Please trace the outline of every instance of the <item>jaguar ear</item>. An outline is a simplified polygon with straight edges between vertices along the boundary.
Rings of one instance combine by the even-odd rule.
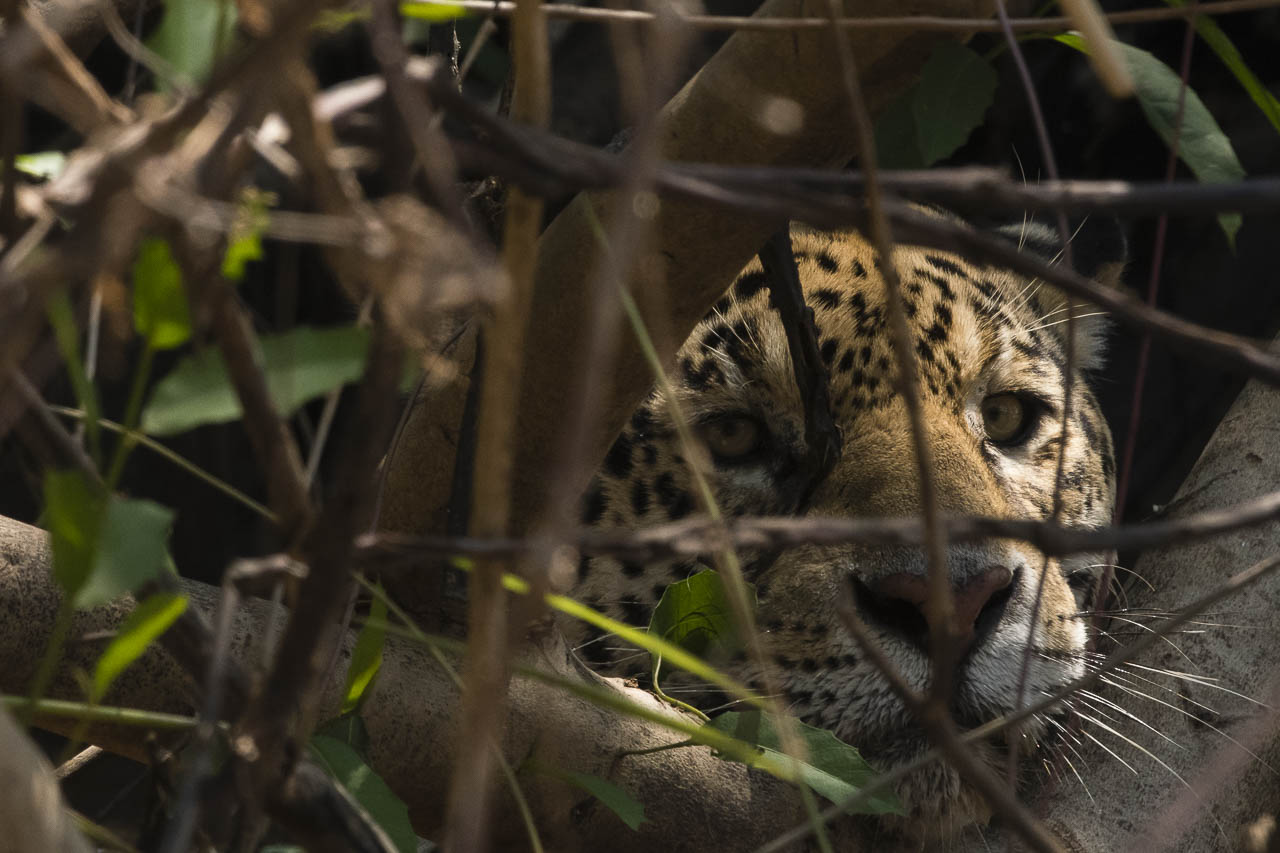
[[[1091,216],[1068,221],[1071,262],[1077,272],[1109,287],[1122,287],[1122,276],[1127,259],[1127,239],[1118,219],[1107,216]],[[1059,229],[1045,221],[1029,219],[999,226],[993,229],[1004,238],[1051,264],[1062,263],[1064,255]],[[1076,339],[1075,351],[1077,362],[1083,369],[1095,369],[1102,365],[1105,354],[1106,317],[1096,305],[1074,299]],[[1067,332],[1067,297],[1056,288],[1046,286],[1034,290],[1033,304],[1040,328],[1054,332],[1064,339]]]

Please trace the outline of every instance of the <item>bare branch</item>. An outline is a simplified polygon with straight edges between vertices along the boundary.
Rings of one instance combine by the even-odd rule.
[[[925,539],[919,518],[763,518],[743,517],[717,522],[697,517],[632,531],[584,529],[570,543],[582,553],[639,563],[702,555],[726,548],[774,550],[811,545],[829,546],[853,543],[920,547]],[[945,516],[940,520],[948,539],[956,542],[1003,538],[1027,541],[1049,556],[1119,549],[1140,550],[1158,546],[1171,546],[1215,537],[1280,519],[1280,491],[1224,509],[1210,510],[1176,519],[1087,530],[1065,527],[1051,521]],[[455,538],[440,536],[414,536],[384,532],[360,537],[357,556],[362,564],[384,571],[394,571],[428,559],[455,556],[494,558],[532,553],[541,544],[532,540]]]
[[[999,31],[1000,24],[987,18],[945,17],[934,15],[912,15],[887,17],[839,17],[834,24],[843,30],[866,30],[870,29],[932,31],[966,33]],[[682,24],[700,30],[820,30],[831,27],[829,19],[821,17],[765,18],[719,15],[680,14],[679,19]],[[647,11],[587,7],[556,3],[543,4],[546,15],[553,19],[601,22],[620,21],[642,23],[653,22],[655,15]],[[1113,25],[1155,22],[1184,19],[1196,13],[1182,7],[1165,8],[1158,7],[1110,13],[1103,17]],[[425,5],[454,5],[496,17],[509,17],[514,13],[515,3],[508,0],[412,0]],[[1042,32],[1065,31],[1076,25],[1071,17],[1042,17],[1010,19],[1011,28],[1020,32]],[[1220,0],[1200,5],[1200,13],[1218,15],[1276,7],[1278,0]]]

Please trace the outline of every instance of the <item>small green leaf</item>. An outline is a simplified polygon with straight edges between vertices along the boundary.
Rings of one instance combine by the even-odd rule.
[[[237,20],[236,5],[230,0],[166,0],[164,16],[146,44],[186,78],[182,83],[204,83],[220,53],[232,44]],[[161,87],[167,86],[167,81],[160,80]]]
[[[375,595],[372,601],[369,615],[356,640],[347,674],[346,693],[341,711],[345,715],[358,711],[381,666],[386,633],[387,606],[384,598]]]
[[[357,379],[362,373],[368,349],[368,331],[357,327],[318,328],[300,327],[284,333],[260,338],[262,361],[271,395],[281,415],[287,417],[305,402]],[[186,357],[157,384],[142,416],[141,429],[152,435],[172,435],[206,424],[229,422],[241,417],[241,407],[230,381],[220,351],[210,348]]]
[[[92,572],[74,597],[73,602],[77,608],[89,608],[105,603],[134,590],[165,572],[167,564],[167,542],[174,515],[171,510],[150,501],[114,499],[108,504],[100,533]]]
[[[800,779],[816,792],[834,803],[842,803],[879,775],[868,765],[855,748],[841,741],[829,732],[794,720],[790,721],[805,746],[807,760],[799,763]],[[759,760],[751,764],[785,778],[791,778],[794,760],[783,753],[776,730],[768,716],[757,710],[743,712],[728,712],[720,715],[705,725],[711,728],[752,744],[760,749]],[[857,813],[872,814],[904,814],[901,804],[892,793],[881,793],[869,799]]]
[[[352,747],[333,738],[323,735],[314,735],[310,743],[310,752],[315,759],[335,780],[341,784],[368,813],[401,853],[415,853],[419,842],[409,821],[407,807],[360,757]]]
[[[100,489],[89,483],[80,472],[51,470],[46,473],[44,481],[44,523],[49,533],[53,558],[53,574],[67,598],[74,598],[84,586],[93,570],[106,500]]]
[[[168,242],[160,238],[149,238],[142,241],[132,269],[134,320],[135,330],[156,350],[173,349],[185,343],[191,337],[191,321],[181,271],[172,254]]]
[[[731,654],[742,646],[734,626],[731,610],[722,578],[714,570],[704,570],[682,581],[668,585],[651,616],[648,631],[702,658]],[[755,606],[754,589],[749,587],[751,595],[750,605]]]
[[[876,120],[874,129],[878,167],[885,169],[924,169],[926,164],[920,150],[919,140],[913,106],[917,88],[913,87],[898,96],[883,109]]]
[[[998,78],[996,72],[984,58],[969,48],[956,42],[944,41],[935,50],[924,66],[912,100],[912,112],[916,122],[918,144],[925,165],[931,165],[948,156],[964,144],[974,129],[980,125],[994,98]]]
[[[1187,87],[1178,144],[1179,157],[1202,183],[1238,182],[1245,177],[1245,172],[1228,139],[1194,90]],[[1172,146],[1180,92],[1182,85],[1179,75],[1150,53],[1124,44],[1117,44],[1134,80],[1136,97],[1147,121],[1166,144]],[[1232,246],[1242,220],[1239,214],[1220,214],[1218,220]],[[1054,37],[1058,41],[1084,53],[1085,45],[1077,34],[1064,34]]]
[[[444,22],[467,16],[467,9],[461,5],[439,2],[407,2],[400,4],[400,14],[407,18],[432,22]]]
[[[150,501],[113,499],[108,501],[98,485],[89,483],[80,473],[49,471],[44,486],[46,527],[49,531],[54,560],[53,572],[57,581],[76,608],[88,608],[104,603],[131,591],[165,571],[167,560],[166,545],[174,512]]]
[[[60,175],[65,167],[67,159],[65,153],[58,151],[47,151],[16,155],[15,160],[15,168],[19,171],[34,177],[49,180],[55,178]]]
[[[642,804],[621,788],[605,779],[594,775],[555,769],[553,775],[588,792],[613,812],[633,831],[638,829],[639,825],[647,821]]]
[[[228,235],[228,243],[221,267],[221,274],[230,281],[238,282],[243,279],[247,262],[263,259],[263,251],[261,238],[270,221],[269,209],[277,203],[277,196],[273,193],[263,191],[255,187],[247,187],[242,193],[235,217]]]
[[[149,645],[162,635],[185,610],[188,604],[187,596],[171,593],[158,593],[139,603],[122,625],[97,662],[94,673],[91,700],[95,704],[100,703],[114,681],[123,671],[145,652]]]

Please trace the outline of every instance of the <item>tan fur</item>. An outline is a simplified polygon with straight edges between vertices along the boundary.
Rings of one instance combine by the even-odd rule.
[[[880,517],[917,515],[920,505],[915,460],[883,311],[883,288],[868,243],[856,232],[831,234],[793,228],[793,245],[807,301],[813,307],[826,363],[834,417],[843,434],[843,456],[803,509],[798,506],[800,491],[788,478],[786,459],[803,451],[804,420],[781,321],[772,309],[757,260],[685,342],[673,374],[679,405],[693,424],[724,413],[749,414],[765,426],[772,444],[756,464],[716,464],[709,474],[717,501],[726,514]],[[941,508],[947,513],[1037,519],[1051,515],[1066,382],[1062,372],[1065,326],[1043,316],[1063,306],[1062,297],[1044,286],[940,252],[900,246],[893,257],[904,288],[920,375],[919,390]],[[855,582],[866,587],[894,573],[924,572],[924,557],[914,549],[853,546],[796,548],[753,570],[754,554],[742,555],[759,593],[763,640],[792,712],[854,744],[881,769],[912,759],[928,746],[920,731],[842,626],[834,608]],[[996,565],[1018,572],[1013,590],[996,626],[964,659],[955,682],[954,712],[964,728],[1013,710],[1037,587],[1044,584],[1023,701],[1031,702],[1082,673],[1085,635],[1080,601],[1066,580],[1074,574],[1087,578],[1109,555],[1094,554],[1049,561],[1024,542],[992,541],[950,546],[947,566],[956,587]],[[695,512],[692,485],[671,421],[670,402],[655,391],[622,434],[584,501],[584,521],[599,526],[640,527]],[[1068,431],[1061,520],[1090,528],[1110,521],[1114,491],[1110,434],[1079,368],[1073,380],[1073,413]],[[600,558],[581,563],[575,596],[620,619],[643,625],[665,586],[701,568],[694,560],[635,566]],[[898,789],[911,814],[901,825],[917,836],[945,837],[966,824],[987,819],[986,805],[947,766],[936,764],[907,778]],[[991,394],[1029,393],[1043,401],[1043,414],[1024,445],[997,448],[985,440],[980,404]],[[928,659],[892,625],[867,618],[873,636],[912,687],[928,687]],[[643,672],[648,662],[613,640],[570,626],[584,658],[616,671]],[[1097,321],[1088,318],[1078,325],[1076,365],[1094,366],[1101,356]],[[751,665],[739,660],[725,667],[748,684],[761,682]],[[988,761],[1000,766],[1004,750],[997,742],[983,747]],[[1031,742],[1043,733],[1044,722],[1034,721],[1022,731]]]

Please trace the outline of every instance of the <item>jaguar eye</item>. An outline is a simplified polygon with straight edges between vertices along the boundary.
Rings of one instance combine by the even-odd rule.
[[[722,460],[731,461],[739,461],[749,456],[761,447],[764,437],[764,429],[756,419],[746,416],[732,415],[714,419],[700,426],[700,436],[714,456]]]
[[[989,440],[995,444],[1008,446],[1018,444],[1028,438],[1036,421],[1036,413],[1032,405],[1022,396],[1011,393],[1003,393],[990,396],[983,401],[981,408],[984,429]]]

